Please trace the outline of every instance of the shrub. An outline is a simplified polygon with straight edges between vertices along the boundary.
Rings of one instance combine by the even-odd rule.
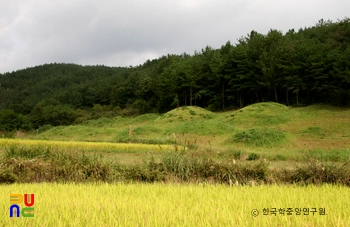
[[[113,163],[102,160],[102,158],[95,155],[86,155],[85,153],[77,152],[72,150],[66,151],[58,151],[52,152],[52,148],[39,149],[39,148],[11,147],[6,150],[5,155],[0,164],[5,169],[11,169],[14,176],[18,177],[18,182],[59,182],[67,182],[72,181],[76,182],[97,181],[109,181],[113,180],[116,173],[113,172]],[[2,179],[11,179],[11,174],[5,173],[7,174],[2,174]]]
[[[121,167],[120,171],[123,172],[123,178],[124,180],[128,180],[146,182],[156,182],[165,181],[167,173],[165,165],[162,163],[155,162],[154,158],[151,158],[150,160],[142,164],[141,164],[134,166],[127,166]]]
[[[39,127],[38,129],[38,133],[41,133],[46,131],[52,128],[53,128],[53,126],[49,124],[45,124],[45,125]]]
[[[148,113],[150,109],[149,105],[146,101],[142,99],[139,99],[135,101],[135,102],[130,106],[138,111],[135,112],[142,114]]]
[[[288,179],[284,180],[291,183],[314,184],[321,184],[325,183],[332,184],[341,184],[345,185],[350,186],[350,162],[342,163],[333,163],[321,162],[315,159],[311,159],[307,161],[307,165],[297,167],[291,174]]]
[[[247,159],[248,160],[250,161],[259,159],[259,155],[255,153],[251,153],[251,155],[250,153]]]
[[[196,115],[196,112],[192,110],[189,110],[189,113],[192,115]]]
[[[16,175],[12,172],[8,170],[0,170],[0,184],[9,184],[14,183],[18,180],[17,179]]]

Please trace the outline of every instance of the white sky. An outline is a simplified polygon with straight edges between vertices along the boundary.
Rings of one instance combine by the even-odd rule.
[[[242,36],[246,36],[252,29],[265,34],[272,28],[285,32],[292,28],[296,29],[315,25],[319,19],[331,20],[336,21],[350,16],[350,0],[210,0],[39,0],[0,0],[0,73],[8,72],[43,64],[56,62],[74,63],[84,65],[94,65],[101,64],[111,66],[125,66],[141,64],[147,60],[157,58],[169,54],[193,53],[200,50],[208,45],[214,48],[219,48],[229,40],[234,43]]]

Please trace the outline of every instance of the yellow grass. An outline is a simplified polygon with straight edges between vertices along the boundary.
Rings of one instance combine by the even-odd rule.
[[[348,226],[350,222],[350,189],[345,187],[325,185],[321,187],[310,186],[306,187],[283,186],[233,187],[218,185],[187,185],[153,184],[118,184],[114,185],[106,184],[46,184],[25,184],[1,185],[0,226],[53,226],[57,227],[64,226],[319,226]],[[34,218],[9,218],[10,195],[14,193],[24,194],[25,193],[35,193]],[[290,208],[326,208],[326,215],[313,214],[305,215],[296,215],[293,211],[292,215],[263,215],[263,208]],[[256,208],[260,214],[254,218],[251,213]]]
[[[14,146],[37,147],[46,148],[46,147],[55,149],[64,150],[94,151],[115,152],[146,152],[151,151],[149,152],[159,151],[174,150],[174,147],[170,145],[141,144],[129,143],[119,143],[97,142],[85,142],[71,141],[33,140],[9,139],[0,139],[0,149],[3,149],[9,146]]]

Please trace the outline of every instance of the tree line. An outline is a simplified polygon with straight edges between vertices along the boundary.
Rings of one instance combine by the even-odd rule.
[[[252,31],[234,44],[229,41],[218,49],[208,46],[191,55],[186,53],[179,55],[169,54],[134,67],[79,66],[75,64],[53,63],[20,70],[0,75],[0,130],[5,130],[37,128],[45,124],[56,125],[70,125],[90,113],[89,117],[101,116],[95,113],[112,111],[127,114],[157,112],[162,113],[183,105],[195,105],[215,111],[244,106],[263,101],[272,101],[288,105],[307,105],[315,103],[325,103],[344,106],[350,106],[350,19],[346,18],[335,22],[320,19],[314,26],[302,28],[298,30],[291,29],[284,34],[278,30],[271,29],[265,34]]]

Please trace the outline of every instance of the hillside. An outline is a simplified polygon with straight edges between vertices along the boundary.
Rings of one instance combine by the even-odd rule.
[[[97,141],[120,142],[136,142],[161,144],[166,143],[173,144],[176,138],[176,143],[191,144],[201,151],[213,151],[217,152],[236,151],[240,150],[245,153],[255,152],[269,157],[288,158],[295,158],[309,152],[326,156],[339,155],[346,157],[350,156],[350,109],[323,105],[314,105],[307,107],[291,108],[275,103],[257,103],[238,110],[214,113],[198,107],[181,107],[168,112],[162,115],[156,114],[147,114],[136,117],[118,117],[87,121],[82,124],[73,126],[59,126],[40,133],[26,134],[23,138],[55,140]],[[132,136],[130,137],[130,126],[132,130]]]
[[[50,99],[53,99],[62,104],[68,104],[75,108],[92,107],[94,104],[109,105],[110,101],[106,99],[110,92],[112,87],[118,80],[123,78],[124,68],[116,68],[101,66],[83,66],[72,64],[47,64],[0,75],[0,109],[14,109],[16,113],[29,114],[37,103]]]

